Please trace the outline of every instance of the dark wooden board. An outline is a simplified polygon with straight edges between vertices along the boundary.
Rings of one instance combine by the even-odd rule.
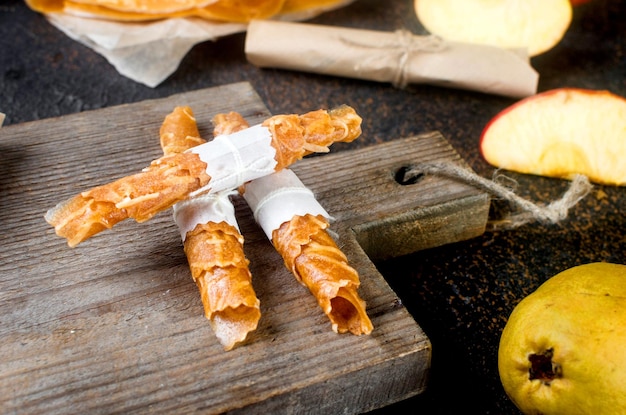
[[[188,269],[177,230],[168,211],[143,224],[126,221],[70,250],[43,219],[46,210],[80,191],[137,171],[159,156],[158,131],[164,116],[177,105],[190,105],[196,114],[202,134],[210,136],[212,116],[218,112],[239,111],[254,125],[270,114],[249,83],[240,83],[158,99],[0,128],[0,237],[0,407],[3,413],[19,414],[206,413],[361,413],[422,392],[426,385],[431,353],[429,340],[376,269],[367,254],[379,259],[477,236],[484,231],[490,198],[475,189],[437,177],[425,177],[414,185],[401,185],[393,178],[398,169],[424,161],[445,160],[463,163],[440,134],[431,133],[355,150],[346,150],[300,161],[293,168],[337,221],[333,225],[340,245],[362,277],[361,295],[366,301],[375,329],[370,336],[337,335],[330,330],[330,324],[306,290],[297,284],[256,224],[243,200],[236,198],[236,207],[263,315],[259,328],[242,347],[224,353],[203,316],[202,305]]]

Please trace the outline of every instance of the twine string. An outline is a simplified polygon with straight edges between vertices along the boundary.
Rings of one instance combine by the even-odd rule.
[[[491,195],[508,202],[519,211],[505,218],[488,222],[490,229],[495,230],[513,229],[533,221],[549,224],[556,224],[568,217],[569,210],[590,193],[593,187],[586,176],[578,174],[574,176],[568,189],[561,198],[546,205],[536,204],[521,197],[511,190],[513,180],[502,175],[498,175],[494,180],[489,180],[478,175],[468,169],[451,162],[438,162],[434,163],[423,163],[407,170],[405,178],[425,174],[429,174],[451,178],[485,191]]]
[[[445,49],[446,45],[445,41],[441,38],[433,35],[423,36],[419,36],[413,35],[409,30],[397,30],[392,41],[378,45],[374,45],[370,43],[360,42],[354,39],[341,38],[341,41],[350,46],[354,47],[358,47],[382,51],[382,53],[374,54],[363,60],[362,63],[355,68],[358,72],[360,65],[366,66],[369,64],[387,60],[390,54],[397,54],[395,69],[391,82],[393,86],[400,88],[406,87],[408,83],[409,66],[410,58],[413,54],[421,52],[435,53]]]

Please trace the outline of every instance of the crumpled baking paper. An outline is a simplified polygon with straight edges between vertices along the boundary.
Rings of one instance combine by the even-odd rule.
[[[46,15],[49,22],[71,38],[85,45],[105,57],[121,75],[153,88],[160,84],[177,69],[181,61],[193,46],[199,43],[246,30],[247,25],[239,23],[216,23],[197,18],[174,18],[144,23],[124,23],[80,17],[61,13],[51,13]]]
[[[45,15],[49,22],[71,38],[92,49],[106,58],[120,74],[150,87],[156,87],[175,72],[184,57],[193,46],[204,41],[215,40],[221,37],[246,31],[248,24],[211,21],[195,17],[170,18],[151,22],[120,22],[95,18],[91,16],[75,15],[67,13],[49,13]],[[298,21],[309,19],[321,14],[347,6],[355,0],[343,0],[295,12],[275,16],[277,20]]]

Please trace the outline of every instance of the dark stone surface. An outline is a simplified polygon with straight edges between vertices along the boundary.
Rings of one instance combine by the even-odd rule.
[[[47,118],[240,81],[250,81],[272,113],[299,112],[346,103],[355,107],[364,120],[362,138],[353,144],[334,147],[333,151],[369,145],[438,129],[478,174],[490,178],[494,169],[485,163],[478,151],[478,138],[486,122],[515,100],[473,92],[418,85],[401,90],[385,84],[272,69],[259,69],[246,62],[243,51],[244,33],[196,45],[169,79],[153,90],[119,75],[102,56],[71,40],[18,0],[4,0],[0,5],[0,112],[7,114],[5,125]],[[433,342],[432,373],[428,390],[423,394],[374,413],[474,414],[519,414],[502,390],[497,371],[497,350],[500,333],[513,306],[553,274],[579,264],[596,261],[626,263],[626,188],[599,186],[572,210],[569,217],[559,225],[528,224],[513,231],[487,232],[481,237],[376,264]],[[539,91],[566,86],[608,90],[626,97],[626,2],[619,0],[594,0],[575,9],[574,20],[564,39],[555,48],[531,61],[540,74]],[[357,0],[352,6],[314,19],[315,23],[381,30],[408,29],[416,33],[425,33],[413,13],[413,1]],[[547,203],[559,197],[569,185],[565,181],[510,173],[518,183],[517,194],[530,200]]]

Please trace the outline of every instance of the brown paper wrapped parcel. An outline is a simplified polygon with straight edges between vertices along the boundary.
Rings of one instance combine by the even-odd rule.
[[[258,20],[250,22],[248,27],[245,48],[247,59],[258,67],[270,67],[382,82],[389,82],[398,87],[403,87],[409,84],[427,84],[519,98],[536,94],[539,74],[530,66],[527,53],[519,50],[510,50],[482,45],[445,41],[435,36],[418,36],[405,31],[387,32],[300,23]]]

